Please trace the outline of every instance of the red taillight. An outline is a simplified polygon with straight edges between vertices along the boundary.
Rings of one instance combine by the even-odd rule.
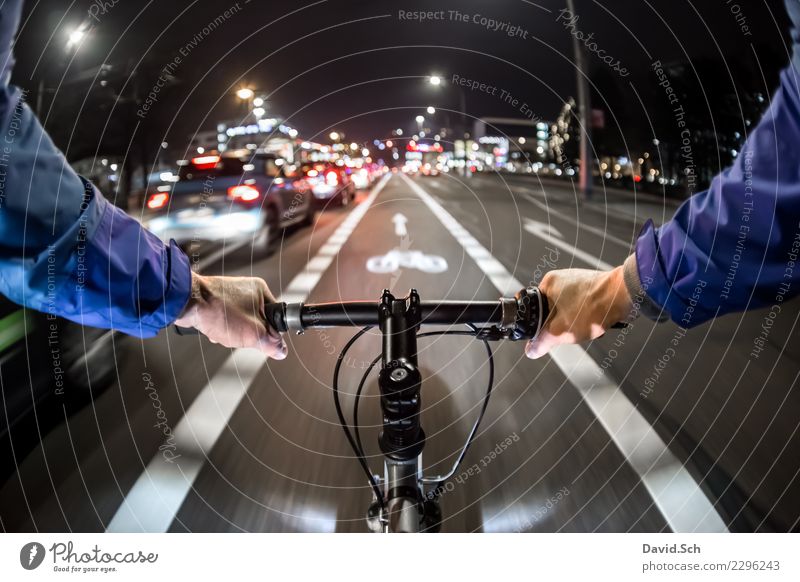
[[[191,161],[195,168],[201,170],[208,169],[212,169],[216,167],[220,160],[220,157],[215,155],[196,157],[191,160]]]
[[[633,175],[635,176],[633,178],[636,183],[641,182],[642,178],[640,175]]]
[[[250,202],[259,198],[260,194],[258,189],[249,185],[238,185],[228,188],[227,193],[229,198],[234,200]]]
[[[166,193],[161,192],[150,195],[145,205],[150,209],[156,209],[164,207],[168,201],[169,197],[170,196]]]
[[[337,172],[331,170],[326,173],[325,177],[327,185],[333,186],[337,186],[339,182],[339,178]]]

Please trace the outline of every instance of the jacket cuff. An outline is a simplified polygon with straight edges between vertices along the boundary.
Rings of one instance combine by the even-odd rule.
[[[192,279],[192,272],[189,259],[174,240],[170,240],[168,251],[170,257],[169,264],[169,291],[165,299],[166,322],[165,326],[172,324],[184,311],[191,295]]]
[[[631,316],[633,318],[643,315],[649,319],[658,322],[668,321],[668,315],[646,292],[647,285],[643,285],[639,274],[636,255],[635,253],[629,256],[625,261],[623,267],[623,278],[628,292],[631,298],[633,305]]]

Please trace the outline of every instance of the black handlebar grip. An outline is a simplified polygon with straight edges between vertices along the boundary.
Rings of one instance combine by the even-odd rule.
[[[193,327],[183,327],[176,325],[174,325],[175,330],[178,335],[182,336],[199,335],[200,331]]]
[[[286,303],[282,302],[270,303],[265,306],[265,318],[269,327],[281,333],[288,331],[288,327],[286,323]]]

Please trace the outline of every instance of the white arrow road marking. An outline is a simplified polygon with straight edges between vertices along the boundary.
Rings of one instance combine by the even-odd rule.
[[[614,267],[589,253],[585,252],[570,244],[564,241],[560,232],[551,225],[530,219],[524,218],[524,227],[526,231],[551,244],[558,247],[591,266],[593,268],[603,270],[612,270]]]
[[[562,345],[551,351],[550,356],[581,395],[628,463],[638,475],[672,530],[678,533],[701,532],[728,532],[727,527],[711,503],[686,469],[649,424],[615,384],[580,345]],[[430,195],[418,185],[402,174],[405,181],[478,264],[502,295],[521,289],[525,286],[509,272]],[[606,264],[586,253],[581,252],[554,235],[553,229],[532,224],[534,234],[573,253],[577,257],[599,267]]]
[[[107,532],[139,532],[162,533],[168,530],[218,439],[252,383],[266,363],[264,355],[255,350],[236,348],[204,387],[173,430],[174,458],[171,463],[158,451],[136,481],[107,527]],[[392,175],[388,174],[378,184],[366,200],[357,206],[339,226],[304,269],[287,286],[280,299],[287,302],[304,301]]]
[[[392,217],[392,221],[395,227],[395,234],[400,237],[404,237],[408,235],[406,224],[408,220],[403,214],[397,213]]]

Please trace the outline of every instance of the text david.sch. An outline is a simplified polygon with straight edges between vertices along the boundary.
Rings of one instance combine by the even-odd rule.
[[[644,543],[642,546],[642,553],[667,554],[701,553],[701,548],[696,544],[687,544],[683,543],[679,544],[675,543],[662,545],[652,545]]]

